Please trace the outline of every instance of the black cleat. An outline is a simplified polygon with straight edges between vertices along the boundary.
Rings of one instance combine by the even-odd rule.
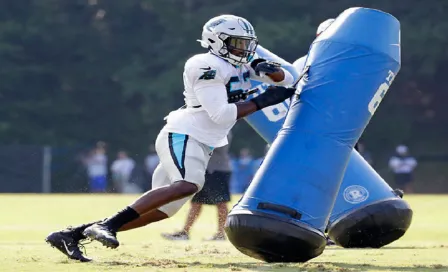
[[[79,247],[80,246],[79,241],[72,238],[71,229],[52,233],[46,237],[45,241],[53,247],[57,249],[67,256],[67,257],[71,259],[76,260],[83,262],[90,262],[91,259],[84,257]]]
[[[90,239],[95,240],[101,243],[105,246],[114,249],[118,247],[119,246],[119,242],[116,237],[116,232],[112,230],[109,229],[108,226],[100,223],[99,224],[95,224],[89,227],[84,230],[83,235]]]

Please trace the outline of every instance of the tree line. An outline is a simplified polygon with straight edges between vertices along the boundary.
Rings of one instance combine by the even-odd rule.
[[[68,1],[46,0],[0,1],[0,138],[2,144],[44,144],[67,146],[104,140],[112,146],[125,147],[132,151],[146,149],[163,124],[163,117],[170,111],[182,105],[182,73],[184,62],[189,56],[204,51],[195,40],[200,38],[203,24],[213,16],[228,13],[246,17],[254,26],[262,46],[291,62],[306,53],[314,37],[317,26],[326,19],[335,17],[344,10],[353,6],[371,7],[391,13],[401,21],[402,53],[402,68],[392,87],[367,129],[363,138],[373,152],[384,153],[400,141],[415,146],[416,150],[428,152],[447,151],[445,136],[448,131],[448,109],[445,105],[448,97],[445,87],[448,79],[445,75],[448,70],[447,34],[448,30],[448,5],[445,1],[335,0],[307,1],[261,0],[228,1],[206,0],[135,0],[125,1],[85,0]],[[263,140],[235,137],[235,148],[246,146],[262,151]],[[236,129],[236,135],[245,135],[251,128],[241,123]]]

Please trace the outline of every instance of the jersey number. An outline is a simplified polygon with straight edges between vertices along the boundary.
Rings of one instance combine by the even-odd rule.
[[[239,78],[236,76],[234,76],[230,78],[226,86],[226,87],[228,93],[238,91],[243,91],[241,92],[245,91],[241,89],[235,89],[232,85],[239,82]],[[250,74],[248,70],[247,72],[243,73],[243,78],[244,82],[247,82],[248,78],[249,80]]]

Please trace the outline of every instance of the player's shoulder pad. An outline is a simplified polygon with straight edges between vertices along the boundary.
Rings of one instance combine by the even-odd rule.
[[[227,72],[229,64],[220,58],[214,55],[209,53],[199,54],[195,55],[189,59],[187,61],[185,65],[185,69],[189,74],[194,75],[199,75],[200,79],[205,79],[205,80],[209,79],[220,78],[222,79],[226,77]]]

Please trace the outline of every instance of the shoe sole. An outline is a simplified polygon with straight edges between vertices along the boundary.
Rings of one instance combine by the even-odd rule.
[[[86,237],[92,240],[95,240],[99,242],[104,246],[108,248],[115,249],[119,246],[119,242],[116,240],[111,239],[103,235],[99,235],[95,232],[87,228],[83,233]]]

